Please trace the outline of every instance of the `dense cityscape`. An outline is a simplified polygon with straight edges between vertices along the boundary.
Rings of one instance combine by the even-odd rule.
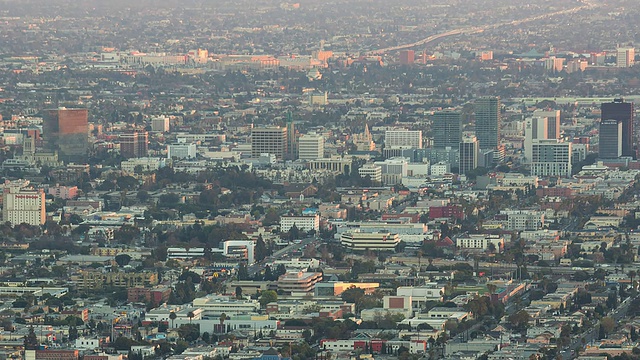
[[[387,359],[420,360],[640,360],[640,126],[635,106],[640,100],[640,7],[632,0],[476,0],[320,1],[108,0],[0,0],[0,244],[0,359],[53,360],[360,360]]]

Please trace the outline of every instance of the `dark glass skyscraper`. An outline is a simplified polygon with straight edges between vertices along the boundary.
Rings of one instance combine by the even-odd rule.
[[[462,132],[461,113],[452,111],[443,111],[441,112],[435,112],[433,121],[434,137],[433,147],[436,148],[443,149],[450,146],[453,149],[457,149],[462,139]]]
[[[58,151],[59,159],[68,162],[85,162],[88,155],[88,109],[76,109],[58,108],[60,109],[45,110],[43,114],[43,134],[45,149],[52,151]]]
[[[627,156],[635,158],[634,141],[634,103],[625,102],[623,98],[614,99],[613,102],[607,103],[602,103],[601,108],[601,124],[607,120],[615,120],[622,123],[622,156]]]
[[[497,147],[500,142],[500,122],[501,118],[500,109],[500,97],[484,97],[476,100],[475,103],[475,116],[476,136],[481,149],[492,149]]]

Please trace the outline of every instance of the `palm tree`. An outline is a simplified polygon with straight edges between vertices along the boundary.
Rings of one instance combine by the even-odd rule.
[[[491,295],[495,294],[495,293],[497,289],[497,285],[491,283],[487,283],[487,285],[486,285],[488,290]]]
[[[222,313],[219,318],[220,324],[221,332],[226,333],[224,326],[224,321],[228,319],[227,315],[224,313]]]
[[[174,328],[174,321],[177,317],[177,314],[175,312],[171,311],[169,315],[169,319],[171,320],[171,327]]]
[[[631,285],[632,289],[635,289],[634,282],[634,278],[637,274],[638,273],[634,270],[630,270],[628,273],[628,275],[630,278]]]
[[[192,319],[195,316],[193,312],[191,311],[189,311],[187,315],[188,319],[189,317],[190,323],[191,325]]]

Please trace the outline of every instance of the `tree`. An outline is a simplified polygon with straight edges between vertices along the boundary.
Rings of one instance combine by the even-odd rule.
[[[189,319],[191,325],[192,320],[195,315],[192,311],[189,311],[187,315],[187,316]]]
[[[242,287],[240,286],[236,286],[235,293],[237,299],[242,299],[243,295],[242,294]]]
[[[249,276],[247,268],[245,264],[240,264],[240,265],[238,269],[237,276],[239,281],[245,280],[249,280]]]
[[[358,304],[364,296],[365,295],[365,291],[363,289],[353,286],[341,293],[341,297],[343,301],[349,303]]]
[[[30,326],[28,332],[28,333],[24,338],[24,346],[25,350],[37,350],[39,347],[39,342],[32,326]]]
[[[259,301],[262,307],[266,306],[266,304],[277,301],[278,300],[278,296],[276,292],[272,290],[266,290],[261,293],[259,300]]]
[[[528,324],[530,318],[529,314],[525,311],[521,310],[509,316],[509,320],[511,324],[514,328],[515,329],[519,331],[524,331],[526,328]]]
[[[76,327],[74,326],[70,326],[68,331],[69,337],[69,341],[75,341],[78,337],[78,331]]]
[[[609,317],[605,317],[601,319],[600,324],[601,328],[605,334],[606,335],[610,334],[613,330],[615,327],[615,321],[613,318]]]
[[[174,321],[177,317],[177,314],[175,312],[171,311],[169,315],[169,319],[171,320],[171,327],[174,328]]]
[[[131,260],[132,259],[130,255],[126,254],[120,254],[114,257],[117,264],[121,267],[128,265]]]

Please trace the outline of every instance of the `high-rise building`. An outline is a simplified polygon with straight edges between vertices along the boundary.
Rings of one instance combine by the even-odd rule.
[[[601,108],[601,123],[605,120],[616,120],[622,122],[622,156],[635,158],[634,142],[634,103],[626,102],[622,98],[618,98],[609,103],[602,103]]]
[[[130,132],[119,134],[120,152],[123,157],[128,158],[133,158],[146,157],[148,153],[148,131],[130,131]]]
[[[462,118],[460,112],[448,111],[443,111],[434,113],[433,126],[434,137],[433,144],[433,148],[443,149],[447,147],[458,148],[462,138]]]
[[[557,139],[541,139],[533,141],[531,169],[531,175],[544,177],[553,176],[570,177],[572,169],[572,143],[568,142],[562,142]]]
[[[560,127],[561,115],[560,110],[552,110],[548,111],[540,110],[536,110],[533,114],[534,117],[546,117],[548,124],[547,128],[548,130],[546,138],[551,139],[559,139],[561,135],[560,131]]]
[[[299,138],[298,143],[298,158],[304,160],[313,160],[320,159],[324,157],[324,145],[325,141],[323,136],[318,134],[305,134]]]
[[[66,162],[85,162],[88,155],[88,109],[76,109],[58,108],[60,109],[45,110],[43,114],[43,130],[44,146],[46,150],[58,152],[59,159]]]
[[[410,65],[414,64],[415,58],[415,52],[412,50],[401,50],[399,54],[399,61],[401,65]]]
[[[170,120],[168,117],[164,116],[159,116],[161,117],[156,117],[152,118],[151,123],[151,130],[154,132],[169,132],[170,130]]]
[[[483,97],[485,98],[480,98],[475,101],[475,116],[476,136],[481,149],[491,149],[497,147],[500,142],[500,122],[501,118],[500,109],[501,105],[499,97]]]
[[[603,159],[614,159],[622,156],[622,149],[623,127],[622,122],[614,119],[601,120],[599,131],[599,157]]]
[[[3,193],[3,206],[2,213],[4,222],[10,222],[13,226],[25,223],[35,226],[43,225],[46,221],[45,202],[45,192],[41,189],[36,190],[30,189],[23,189],[7,187]]]
[[[524,162],[527,163],[531,162],[532,156],[532,146],[534,140],[547,139],[548,137],[548,117],[533,117],[525,120],[525,129],[524,152]]]
[[[630,67],[634,65],[635,53],[635,49],[632,47],[619,47],[617,50],[616,66],[621,68]]]
[[[478,166],[479,144],[478,139],[474,136],[472,137],[467,137],[463,138],[459,145],[459,152],[460,156],[459,165],[459,174],[465,174],[472,170],[476,169]]]
[[[295,128],[295,123],[289,119],[287,126],[287,145],[286,158],[291,160],[295,160],[298,152],[298,139],[297,134]]]
[[[277,159],[284,159],[288,152],[288,146],[287,127],[263,127],[261,128],[253,128],[251,134],[251,153],[253,158],[258,158],[260,155],[265,153],[275,155]]]
[[[385,148],[409,148],[420,149],[423,147],[422,130],[408,130],[402,129],[400,130],[387,130],[385,133]]]

